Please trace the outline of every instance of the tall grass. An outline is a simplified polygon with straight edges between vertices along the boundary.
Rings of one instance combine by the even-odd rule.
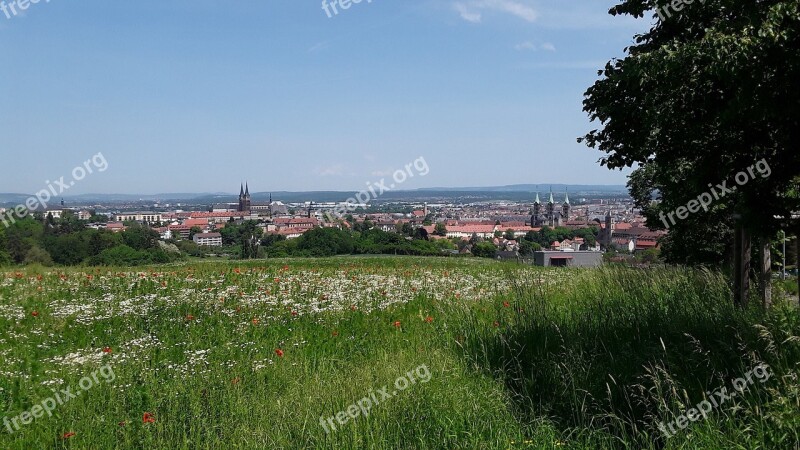
[[[553,285],[543,276],[532,282],[521,282],[512,274],[513,294],[488,312],[477,307],[463,314],[467,343],[459,348],[472,365],[503,382],[514,404],[515,415],[523,423],[534,423],[544,417],[578,447],[649,448],[794,448],[800,441],[800,400],[797,386],[800,322],[796,308],[781,304],[768,314],[755,307],[744,311],[732,306],[727,281],[717,272],[676,268],[640,269],[614,267],[574,273],[573,279]],[[765,385],[754,386],[748,394],[714,411],[712,416],[667,440],[656,424],[670,421],[707,397],[707,393],[728,385],[760,363],[767,363],[773,376]],[[487,317],[504,317],[498,328],[486,327]]]
[[[553,270],[477,261],[412,258],[335,258],[318,260],[293,260],[177,265],[134,272],[124,269],[28,269],[0,277],[0,415],[15,416],[52,393],[44,381],[62,379],[61,387],[72,386],[100,364],[111,363],[117,379],[93,388],[47,417],[10,434],[0,426],[0,448],[197,449],[325,448],[333,449],[684,448],[792,449],[798,441],[800,409],[797,375],[800,370],[800,318],[795,307],[780,305],[768,314],[756,308],[744,311],[732,307],[726,280],[719,273],[684,269],[640,269]],[[761,362],[768,364],[773,377],[667,440],[655,426],[674,417]],[[430,383],[414,385],[328,435],[319,423],[423,363],[431,371]],[[95,355],[107,345],[113,352],[81,364],[54,363],[52,358],[70,354]],[[154,415],[155,423],[143,423],[144,411]]]

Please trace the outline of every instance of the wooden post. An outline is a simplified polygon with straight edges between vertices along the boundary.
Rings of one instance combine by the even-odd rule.
[[[760,271],[761,281],[760,279],[761,296],[764,308],[767,309],[772,306],[772,281],[771,258],[771,241],[766,237],[762,237],[760,240],[760,252],[761,256],[760,260]]]
[[[742,227],[737,217],[733,219],[737,222],[735,222],[734,233],[733,268],[733,284],[734,304],[741,308],[744,302],[741,295],[742,291],[742,265],[743,261],[742,254]]]
[[[745,309],[749,301],[750,281],[751,249],[751,238],[749,233],[744,227],[741,221],[741,216],[735,214],[734,249],[734,301],[735,305]]]
[[[751,258],[752,254],[752,243],[751,236],[748,230],[743,227],[741,231],[742,237],[741,256],[742,260],[741,271],[741,299],[742,301],[741,306],[746,307],[749,301],[750,287]]]

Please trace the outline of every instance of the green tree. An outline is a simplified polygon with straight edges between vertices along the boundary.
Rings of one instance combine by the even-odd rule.
[[[447,230],[445,224],[442,222],[440,222],[435,225],[434,232],[434,234],[440,236],[446,236],[447,234]]]
[[[84,237],[83,233],[77,232],[55,236],[48,238],[45,242],[45,248],[55,263],[62,265],[77,265],[84,261],[89,255],[88,235]]]
[[[190,228],[189,235],[189,240],[193,240],[193,239],[195,235],[203,232],[202,228],[201,228],[198,226],[193,226]]]
[[[537,251],[541,251],[542,247],[538,243],[523,239],[520,242],[520,254],[527,256],[533,255],[533,253]]]
[[[306,232],[298,239],[297,248],[303,255],[310,256],[323,257],[347,254],[352,254],[355,248],[353,239],[349,232],[335,228],[316,228]]]
[[[5,230],[6,242],[6,247],[7,251],[15,263],[23,263],[29,251],[40,242],[43,235],[43,224],[31,218],[27,217],[26,218],[18,220]]]
[[[497,249],[494,244],[490,242],[484,241],[485,242],[480,242],[474,245],[472,249],[472,254],[477,257],[491,258],[495,258],[497,253]]]
[[[5,234],[5,227],[0,226],[0,267],[12,264],[12,260],[11,256],[6,249],[7,247],[7,240]]]
[[[671,16],[656,19],[650,31],[636,38],[636,44],[626,49],[627,57],[608,63],[600,73],[603,77],[587,90],[583,109],[602,126],[580,139],[606,154],[600,163],[612,169],[636,166],[628,185],[637,205],[643,208],[650,228],[670,228],[670,243],[664,247],[664,257],[671,262],[720,264],[726,250],[713,240],[675,247],[672,243],[690,240],[690,232],[710,236],[712,230],[738,221],[744,249],[749,247],[749,236],[757,236],[765,249],[793,211],[800,209],[800,153],[795,149],[800,133],[800,91],[796,88],[800,73],[800,3],[796,0],[709,0],[702,2],[683,2],[680,12],[669,6],[667,0],[626,0],[611,9],[611,13],[640,17],[662,7],[670,8]],[[733,184],[735,175],[742,172],[749,175],[747,182],[730,190],[719,183]],[[666,215],[691,208],[691,214],[673,224]],[[712,200],[703,208],[688,203],[707,193]],[[770,279],[762,284],[768,290]]]
[[[156,248],[160,235],[155,231],[150,228],[134,222],[128,226],[126,230],[121,233],[123,241],[126,245],[136,250],[144,250]]]
[[[44,266],[53,266],[53,261],[49,253],[37,245],[33,245],[28,251],[23,261],[25,265],[32,264],[40,264]]]

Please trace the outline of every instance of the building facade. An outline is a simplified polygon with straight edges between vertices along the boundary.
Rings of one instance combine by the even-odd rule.
[[[552,228],[565,225],[569,219],[571,209],[571,205],[569,200],[568,193],[565,193],[565,199],[559,208],[554,201],[553,193],[551,189],[549,200],[546,204],[542,204],[540,200],[539,193],[537,192],[535,201],[533,207],[533,212],[530,223],[532,228],[538,228],[544,226],[548,226]]]

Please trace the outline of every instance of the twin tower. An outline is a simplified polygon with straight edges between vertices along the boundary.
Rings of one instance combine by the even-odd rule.
[[[551,188],[549,200],[544,206],[540,200],[539,193],[537,192],[535,201],[533,207],[533,214],[531,218],[531,227],[536,228],[544,226],[555,227],[565,225],[569,218],[571,206],[569,200],[567,191],[565,194],[565,198],[559,212],[556,208],[556,204],[553,197],[552,189]]]

